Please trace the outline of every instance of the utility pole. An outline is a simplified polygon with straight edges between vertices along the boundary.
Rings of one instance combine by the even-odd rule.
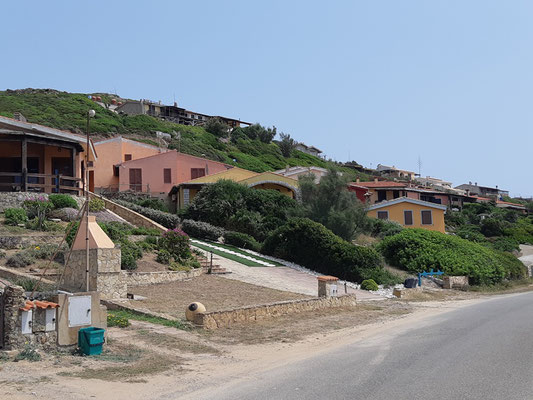
[[[85,239],[86,249],[86,291],[89,292],[89,157],[90,143],[89,134],[90,122],[90,118],[95,116],[95,111],[90,109],[87,113],[86,135],[85,170],[85,192],[86,202],[85,207],[86,235]]]

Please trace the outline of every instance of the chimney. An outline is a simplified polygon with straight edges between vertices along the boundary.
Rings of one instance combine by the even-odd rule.
[[[360,183],[360,178],[357,178],[356,181],[356,183]]]
[[[27,119],[19,112],[14,112],[14,114],[13,119],[23,122],[27,122]]]
[[[476,181],[475,184],[476,187],[478,185]]]
[[[472,185],[472,183],[473,182],[469,181],[469,185]]]
[[[378,182],[378,178],[374,178],[374,182],[377,183]]]

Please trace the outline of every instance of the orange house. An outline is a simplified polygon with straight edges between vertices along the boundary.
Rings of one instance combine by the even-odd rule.
[[[173,187],[187,181],[207,175],[224,171],[233,168],[233,166],[203,158],[181,153],[173,150],[163,153],[154,155],[129,161],[123,162],[117,166],[118,173],[119,185],[121,191],[128,190],[139,192],[146,192],[154,195],[159,194],[168,194]]]
[[[99,155],[98,163],[95,164],[95,189],[99,192],[106,191],[110,191],[114,192],[119,191],[129,190],[129,185],[119,188],[120,181],[118,173],[118,165],[126,161],[148,157],[154,155],[163,153],[168,151],[168,149],[127,139],[119,136],[113,138],[93,143]]]

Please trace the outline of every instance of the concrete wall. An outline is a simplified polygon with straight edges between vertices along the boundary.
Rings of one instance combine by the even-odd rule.
[[[336,297],[327,297],[299,300],[281,302],[264,305],[245,307],[226,311],[210,312],[195,315],[194,323],[206,329],[211,330],[221,328],[227,328],[237,323],[244,323],[286,315],[300,312],[320,310],[328,308],[356,306],[356,297],[351,295]]]
[[[444,277],[443,278],[443,288],[446,289],[460,289],[465,288],[469,286],[469,281],[467,276],[446,276]]]

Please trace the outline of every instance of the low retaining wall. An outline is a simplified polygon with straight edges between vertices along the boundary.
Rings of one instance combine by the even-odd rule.
[[[356,297],[352,294],[338,297],[318,298],[288,301],[256,306],[251,306],[224,311],[208,312],[196,315],[193,323],[205,329],[212,330],[220,328],[227,328],[237,323],[248,322],[278,317],[284,315],[302,312],[319,310],[328,308],[356,306]]]
[[[444,277],[443,278],[443,288],[446,289],[456,289],[454,288],[460,289],[465,288],[469,286],[469,281],[467,276],[446,276]]]
[[[25,200],[33,199],[38,197],[42,197],[48,200],[48,194],[44,193],[26,192],[0,192],[0,212],[4,212],[6,208],[20,208]],[[84,198],[76,196],[70,196],[75,199],[79,207],[84,204]]]
[[[203,272],[203,268],[198,268],[190,271],[173,271],[151,272],[128,272],[122,271],[123,279],[128,286],[135,286],[148,285],[180,281],[200,276]]]
[[[13,236],[0,236],[0,249],[17,249],[32,246],[44,244],[55,244],[59,245],[61,242],[62,236],[43,235],[27,236]]]
[[[105,203],[105,207],[116,214],[121,217],[128,222],[136,226],[159,229],[162,232],[166,232],[168,229],[146,217],[138,213],[120,205],[104,197],[97,195],[93,193],[89,193],[91,198],[97,198],[102,199]]]
[[[165,319],[171,321],[179,321],[179,319],[175,317],[165,314],[156,312],[146,309],[132,306],[128,304],[123,303],[118,300],[108,300],[102,299],[101,304],[105,305],[108,310],[124,310],[132,312],[140,315],[144,315],[150,317],[157,317]]]
[[[0,267],[0,277],[8,280],[12,282],[16,282],[18,280],[28,279],[34,281],[38,281],[40,277],[9,269],[4,267]],[[56,284],[57,283],[44,278],[41,281],[41,285],[49,285],[55,287]]]

